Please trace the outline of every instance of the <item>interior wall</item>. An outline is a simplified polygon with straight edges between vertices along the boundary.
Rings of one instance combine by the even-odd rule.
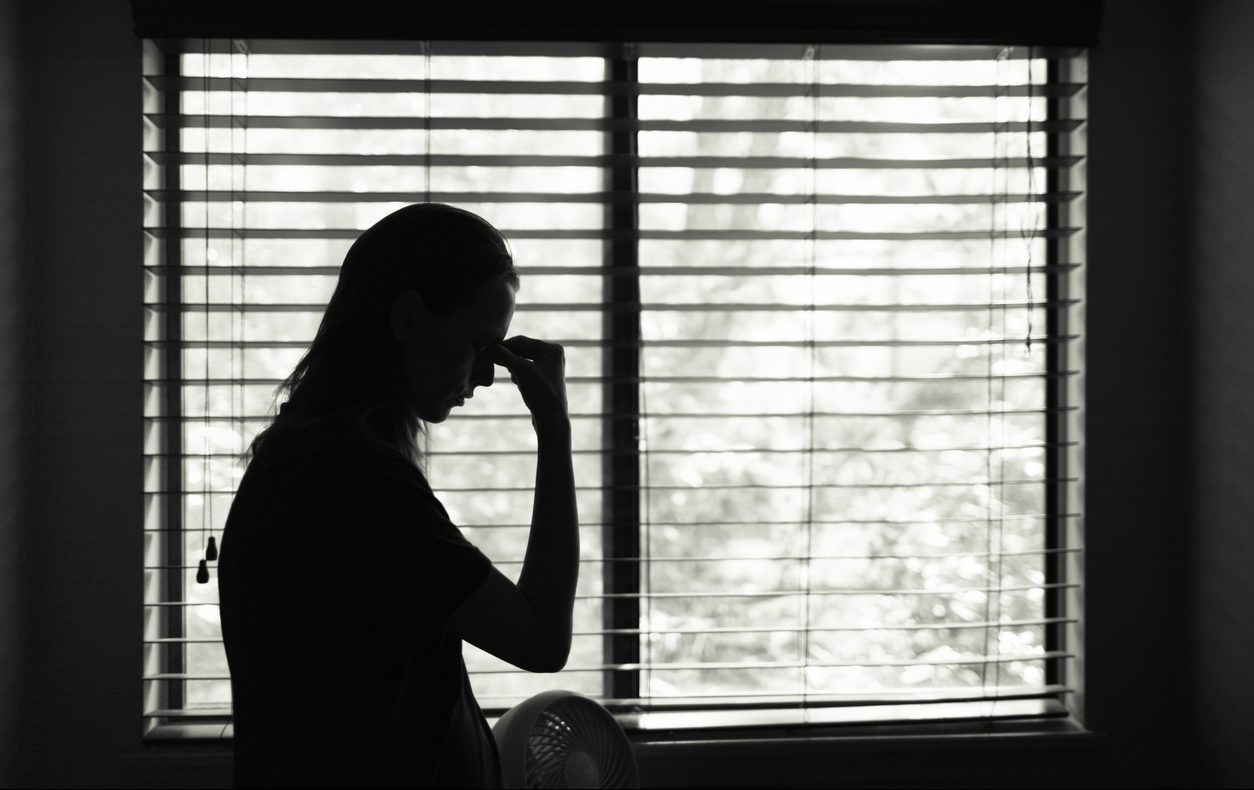
[[[19,460],[28,507],[20,525],[26,539],[20,556],[0,545],[6,565],[0,586],[6,595],[20,592],[25,623],[19,656],[25,704],[15,740],[0,744],[17,784],[74,786],[113,784],[119,755],[138,748],[141,651],[142,397],[142,296],[140,46],[132,32],[126,0],[21,2],[22,89],[17,97],[25,135],[17,152],[28,177],[16,198],[23,206],[20,305],[26,310],[24,365],[30,399],[20,419],[31,438]]]
[[[1191,543],[1186,529],[1187,499],[1184,427],[1187,396],[1188,313],[1181,309],[1185,267],[1184,213],[1188,205],[1181,168],[1187,107],[1184,76],[1189,70],[1187,38],[1189,4],[1167,0],[1107,0],[1099,45],[1091,52],[1088,124],[1088,238],[1085,358],[1085,612],[1086,726],[1107,738],[1102,783],[1153,786],[1186,782],[1197,775],[1184,718],[1190,657],[1186,611]]]
[[[1191,526],[1196,541],[1191,640],[1195,650],[1192,690],[1196,706],[1193,716],[1200,752],[1216,780],[1227,786],[1254,786],[1254,614],[1254,413],[1254,3],[1237,0],[1210,0],[1198,4],[1193,82],[1193,123],[1187,168],[1192,180],[1191,264],[1196,323],[1191,356],[1194,362],[1191,425],[1194,492]]]
[[[17,4],[4,0],[0,4],[0,786],[10,786],[15,780],[13,761],[6,756],[6,747],[17,742],[22,714],[23,623],[22,586],[12,581],[21,575],[22,553],[21,537],[23,489],[22,436],[25,380],[21,356],[24,347],[22,322],[21,243],[24,214],[21,196],[23,179],[20,113],[22,72],[18,12]]]

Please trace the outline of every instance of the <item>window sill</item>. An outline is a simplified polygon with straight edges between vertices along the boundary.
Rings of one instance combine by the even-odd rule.
[[[637,731],[629,734],[642,776],[650,786],[717,787],[948,786],[1022,787],[1027,786],[1082,786],[1092,783],[1103,737],[1087,730],[1070,718],[1019,720],[778,728],[769,735],[760,728],[677,731]]]
[[[1104,737],[1085,729],[1070,717],[879,724],[717,727],[682,729],[630,729],[628,733],[644,787],[738,787],[937,786],[994,787],[1082,786],[1093,783]],[[143,751],[122,757],[127,783],[137,786],[230,786],[231,746],[220,725],[168,724],[151,733]]]

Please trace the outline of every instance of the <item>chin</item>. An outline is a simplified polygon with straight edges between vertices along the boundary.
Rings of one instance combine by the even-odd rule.
[[[429,424],[436,424],[444,422],[450,415],[451,411],[451,407],[443,407],[445,408],[430,410],[420,415],[420,419]]]

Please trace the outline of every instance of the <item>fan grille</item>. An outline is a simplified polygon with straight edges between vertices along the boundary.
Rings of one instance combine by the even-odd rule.
[[[621,730],[608,712],[595,703],[575,697],[559,699],[541,712],[534,722],[527,739],[528,745],[524,759],[527,788],[557,788],[578,787],[623,788],[635,786],[635,777],[627,758],[630,748]]]

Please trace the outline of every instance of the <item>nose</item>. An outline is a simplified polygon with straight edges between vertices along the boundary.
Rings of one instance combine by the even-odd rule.
[[[477,386],[490,387],[494,381],[494,364],[485,353],[479,353],[476,358],[472,371],[470,382],[472,387]]]

